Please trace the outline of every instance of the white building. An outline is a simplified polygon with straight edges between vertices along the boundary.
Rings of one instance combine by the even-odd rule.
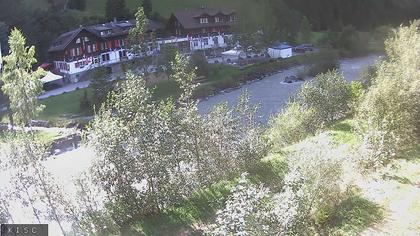
[[[273,58],[277,59],[278,58],[287,58],[292,57],[293,53],[292,50],[292,46],[291,46],[286,43],[280,43],[269,47],[267,51],[270,57]]]

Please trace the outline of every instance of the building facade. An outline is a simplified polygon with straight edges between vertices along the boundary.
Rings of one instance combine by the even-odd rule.
[[[49,49],[49,52],[54,65],[54,69],[65,75],[72,80],[77,80],[77,76],[81,73],[99,66],[104,66],[120,62],[125,60],[132,59],[127,50],[128,41],[127,37],[130,29],[135,26],[135,22],[131,20],[129,21],[115,21],[107,23],[83,27],[77,29],[60,35],[53,43]],[[159,29],[160,25],[154,22],[149,22],[149,31],[155,31]]]
[[[135,20],[121,21],[114,20],[113,22],[82,27],[61,35],[54,41],[49,50],[55,71],[65,75],[65,77],[73,82],[77,81],[80,74],[91,69],[102,66],[113,64],[132,59],[133,56],[127,50],[128,43],[127,38],[130,29],[135,26]],[[235,12],[228,10],[217,10],[205,8],[196,10],[175,12],[171,16],[168,22],[166,29],[172,36],[166,39],[158,38],[153,46],[149,46],[149,54],[159,53],[161,46],[165,44],[173,44],[180,48],[182,53],[190,53],[191,51],[213,49],[226,47],[230,32],[230,27],[235,21]],[[153,21],[149,21],[149,32],[155,32],[164,28],[158,23]]]

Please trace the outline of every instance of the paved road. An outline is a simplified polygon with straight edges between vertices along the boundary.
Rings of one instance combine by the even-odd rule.
[[[80,89],[89,87],[90,83],[90,81],[83,81],[81,82],[69,84],[64,86],[44,93],[37,98],[41,99],[45,99],[50,97],[55,96],[68,92],[75,91],[76,89]]]

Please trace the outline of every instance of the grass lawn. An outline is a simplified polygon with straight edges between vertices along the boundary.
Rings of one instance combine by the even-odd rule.
[[[92,115],[91,111],[85,111],[80,108],[80,99],[84,96],[85,92],[90,96],[90,89],[89,88],[85,89],[81,89],[77,90],[57,96],[52,97],[39,101],[47,107],[44,110],[37,119],[48,120],[54,120],[61,119],[65,116],[72,115]]]
[[[60,136],[59,132],[53,130],[43,131],[45,130],[40,131],[40,130],[33,131],[36,140],[42,141],[44,143],[48,144],[52,142]],[[5,133],[0,133],[0,143],[1,143],[6,141]]]

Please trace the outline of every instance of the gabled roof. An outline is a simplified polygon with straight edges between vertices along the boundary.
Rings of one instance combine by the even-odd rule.
[[[92,34],[97,37],[102,39],[106,39],[124,35],[128,35],[130,29],[135,26],[135,20],[128,20],[126,21],[116,21],[100,24],[81,27],[75,30],[61,34],[52,44],[48,51],[51,52],[61,51],[65,49],[77,36],[80,32],[84,30]],[[150,31],[155,31],[163,28],[162,24],[153,20],[149,20],[149,27],[148,25]],[[100,33],[105,32],[107,33]]]
[[[278,43],[270,47],[270,48],[274,49],[281,50],[292,48],[292,45],[291,47],[288,43],[284,42],[281,42],[283,43]]]
[[[234,12],[236,11],[225,9],[217,9],[205,8],[201,8],[199,9],[179,11],[173,13],[173,15],[185,29],[193,29],[197,28],[210,27],[224,25],[229,25],[233,23],[231,22],[210,22],[206,24],[200,24],[200,22],[198,18],[205,16],[211,16],[211,17],[219,15],[223,15],[228,16],[236,13]]]

